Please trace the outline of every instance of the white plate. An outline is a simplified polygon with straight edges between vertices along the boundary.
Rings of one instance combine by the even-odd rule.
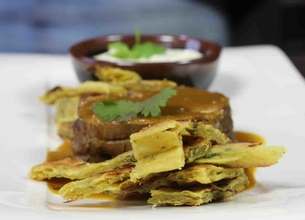
[[[47,114],[46,107],[39,103],[37,98],[46,88],[59,83],[66,84],[76,84],[76,80],[69,59],[65,56],[35,55],[22,55],[4,54],[0,55],[1,84],[0,88],[1,104],[0,124],[1,128],[0,136],[1,140],[0,157],[0,213],[1,219],[61,219],[74,218],[75,220],[83,218],[98,219],[169,219],[173,218],[182,219],[249,219],[305,219],[305,166],[303,162],[305,153],[305,86],[304,81],[282,51],[272,46],[258,46],[260,47],[226,48],[222,54],[219,73],[210,89],[222,92],[231,98],[235,128],[239,130],[253,131],[263,135],[272,144],[279,144],[287,146],[288,152],[280,163],[270,168],[259,170],[257,177],[259,183],[255,189],[241,194],[229,202],[211,204],[198,207],[174,207],[152,208],[148,206],[134,206],[112,209],[55,211],[47,207],[47,190],[44,184],[28,180],[27,175],[31,166],[42,161],[45,155],[46,147],[52,147],[48,137]]]

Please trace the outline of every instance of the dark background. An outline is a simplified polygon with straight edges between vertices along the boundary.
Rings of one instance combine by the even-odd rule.
[[[0,52],[28,52],[51,53],[66,53],[70,45],[79,40],[103,34],[120,33],[132,33],[136,27],[144,33],[158,33],[183,34],[210,39],[216,41],[225,46],[235,46],[259,44],[275,44],[285,51],[301,72],[305,75],[305,0],[263,0],[259,1],[215,0],[111,0],[23,0],[19,1],[9,0],[0,0]]]

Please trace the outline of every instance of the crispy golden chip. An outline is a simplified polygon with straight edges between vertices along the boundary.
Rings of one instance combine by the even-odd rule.
[[[196,136],[203,137],[206,141],[210,142],[212,141],[218,144],[226,144],[230,142],[231,142],[230,138],[225,134],[218,129],[214,127],[211,125],[200,122],[196,124],[195,123],[194,134]]]
[[[73,180],[78,179],[83,179],[91,176],[97,174],[101,173],[118,168],[125,165],[134,165],[134,158],[131,152],[126,152],[110,160],[98,163],[87,163],[83,161],[75,159],[68,158],[63,160],[50,162],[46,162],[42,164],[33,167],[31,171],[31,178],[37,180],[44,180],[54,178],[65,178]]]
[[[79,97],[77,96],[75,97],[67,97],[61,98],[55,101],[55,119],[57,130],[58,135],[62,138],[65,139],[72,139],[73,137],[73,131],[72,129],[73,123],[78,117],[78,111]]]
[[[107,192],[115,195],[133,193],[140,193],[138,194],[148,193],[152,190],[162,187],[170,187],[174,182],[182,186],[195,183],[202,184],[209,184],[225,179],[231,179],[239,176],[244,175],[244,169],[239,169],[218,167],[211,165],[195,165],[188,168],[178,171],[166,173],[161,175],[157,174],[143,179],[136,183],[132,182],[129,178],[129,175],[132,170],[132,167],[126,167],[120,168],[80,180],[69,183],[63,186],[59,192],[65,199],[70,200],[89,198],[96,194],[99,194]]]
[[[131,89],[132,91],[149,92],[157,92],[165,88],[173,88],[177,87],[177,84],[174,82],[169,80],[163,79],[165,80],[141,80],[140,83],[133,85],[130,87],[128,88]]]
[[[187,183],[193,183],[208,184],[219,181],[220,180],[229,178],[233,178],[243,174],[244,170],[241,168],[227,168],[206,164],[201,164],[199,165],[194,165],[185,169],[171,173],[165,178],[169,180],[169,181],[177,183],[181,185],[183,185]]]
[[[203,139],[193,144],[184,146],[184,151],[186,162],[186,163],[190,163],[200,158],[205,156],[208,152],[211,147],[212,147],[212,143],[211,142],[204,139]]]
[[[47,162],[34,166],[31,171],[31,178],[38,180],[44,180],[54,178],[81,179],[88,177],[92,174],[96,174],[97,173],[111,170],[123,166],[127,164],[131,165],[135,165],[136,161],[133,155],[132,151],[130,151],[125,153],[121,154],[114,158],[103,162],[95,163],[87,163],[83,161],[69,158],[57,161]],[[187,152],[186,155],[193,155],[199,150],[195,148],[184,149],[184,151]],[[187,156],[185,160],[188,160]]]
[[[265,166],[270,166],[276,163],[282,156],[285,151],[284,147],[270,147],[263,145],[255,145],[252,143],[234,143],[236,144],[218,145],[214,146],[208,150],[203,149],[202,157],[193,162],[197,164],[204,164],[223,165],[234,168],[247,168]],[[44,163],[33,167],[31,173],[31,177],[37,180],[41,180],[64,177],[70,179],[82,179],[94,174],[112,170],[127,164],[132,165],[136,164],[135,159],[131,151],[122,154],[110,160],[98,163],[88,163],[78,160],[66,159],[58,161]],[[186,163],[188,160],[188,156],[194,154],[198,149],[192,147],[186,155]],[[164,163],[168,163],[171,158],[164,158]]]
[[[40,98],[44,103],[49,104],[53,104],[59,99],[67,97],[72,97],[79,96],[83,94],[105,94],[111,96],[115,96],[122,97],[126,95],[127,91],[124,87],[117,85],[96,81],[86,81],[81,84],[77,87],[56,87],[48,91]]]
[[[201,157],[204,157],[214,142],[221,144],[230,142],[230,140],[224,133],[210,125],[207,125],[203,123],[199,123],[195,124],[190,122],[166,121],[145,129],[144,129],[139,132],[132,134],[130,138],[137,164],[135,169],[131,175],[131,179],[135,181],[140,178],[142,178],[152,173],[164,172],[171,170],[179,169],[184,166],[185,162],[189,163]],[[188,129],[196,136],[203,138],[201,142],[194,146],[187,146],[183,152],[182,135],[190,135]],[[184,153],[188,153],[185,157]],[[172,161],[169,163],[166,161]]]
[[[265,166],[269,166],[275,164],[282,156],[285,151],[283,147],[270,147],[263,145],[259,145],[251,143],[240,143],[217,145],[212,146],[209,142],[202,141],[192,146],[187,146],[182,149],[181,138],[182,134],[189,125],[173,122],[172,121],[150,127],[132,135],[133,151],[122,154],[110,160],[104,162],[91,164],[78,161],[75,166],[75,162],[68,159],[69,163],[65,160],[63,161],[43,163],[43,164],[33,167],[32,172],[32,178],[39,180],[64,177],[70,179],[82,179],[96,173],[99,173],[119,167],[126,164],[136,164],[136,168],[132,173],[132,179],[135,181],[150,174],[163,172],[178,169],[184,166],[184,162],[189,163],[223,165],[234,168],[245,168]],[[133,152],[137,158],[137,163],[134,157]]]
[[[55,121],[57,124],[69,122],[72,122],[78,118],[78,111],[79,97],[75,96],[77,97],[67,97],[61,98],[56,100],[55,105],[55,110],[56,112],[55,117]]]
[[[217,145],[213,146],[209,151],[207,155],[195,161],[195,163],[205,164],[209,164],[224,165],[228,167],[244,168],[259,167],[263,167],[270,166],[278,162],[278,160],[282,157],[285,152],[285,148],[278,146],[267,146],[262,144],[248,143],[230,143],[232,144]]]
[[[66,200],[73,200],[89,198],[97,194],[105,194],[118,195],[121,191],[119,183],[129,178],[130,170],[131,172],[132,167],[122,167],[124,168],[119,168],[113,171],[109,171],[102,174],[97,175],[80,180],[71,182],[66,184],[60,189],[58,193],[63,196]]]
[[[111,67],[106,67],[96,66],[94,75],[100,80],[106,82],[123,86],[132,86],[132,85],[140,83],[141,79],[141,78],[136,72],[129,70]]]
[[[137,161],[136,166],[131,175],[131,179],[135,181],[148,175],[154,173],[164,172],[168,171],[182,168],[185,164],[185,160],[182,139],[182,134],[186,133],[186,128],[189,127],[189,123],[182,123],[175,121],[165,121],[158,124],[140,131],[131,135],[130,138],[134,155]]]
[[[148,193],[154,189],[158,189],[161,187],[169,187],[173,185],[176,186],[186,187],[194,185],[203,184],[210,184],[221,180],[234,178],[244,174],[244,169],[240,168],[227,168],[204,164],[198,166],[196,164],[178,171],[173,171],[165,173],[153,174],[140,180],[136,183],[129,180],[126,181],[121,184],[121,189],[127,191],[142,193]]]
[[[187,205],[192,206],[196,206],[208,203],[213,201],[222,200],[226,199],[246,189],[247,189],[249,183],[246,175],[242,173],[242,175],[230,180],[209,185],[203,185],[198,187],[182,190],[165,187],[151,191],[151,197],[147,202],[155,206],[162,206],[166,205],[177,206]]]

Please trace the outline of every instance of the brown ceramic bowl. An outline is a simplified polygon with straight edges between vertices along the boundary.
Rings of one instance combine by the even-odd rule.
[[[171,35],[144,35],[140,37],[142,42],[148,41],[161,44],[168,48],[188,48],[196,50],[204,54],[201,58],[192,60],[187,62],[138,63],[126,64],[119,64],[102,61],[98,61],[92,57],[107,50],[107,44],[116,41],[122,41],[128,44],[129,46],[134,44],[134,35],[110,35],[106,36],[102,36],[82,41],[73,45],[70,49],[70,53],[72,57],[75,70],[80,81],[90,80],[95,79],[93,73],[95,65],[106,66],[111,66],[123,68],[138,72],[144,79],[167,79],[176,81],[180,84],[189,85],[194,85],[199,87],[206,88],[211,83],[215,76],[218,63],[218,59],[222,48],[216,43],[196,38],[189,37],[183,35],[179,36]]]

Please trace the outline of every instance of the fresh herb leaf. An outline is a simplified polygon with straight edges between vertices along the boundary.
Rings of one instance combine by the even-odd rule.
[[[123,59],[133,59],[148,58],[152,56],[157,54],[161,54],[165,53],[166,49],[164,46],[151,42],[145,42],[141,43],[141,35],[139,31],[135,31],[135,41],[134,45],[130,48],[126,43],[120,41],[116,42],[109,43],[108,46],[108,52],[111,56]]]
[[[165,52],[165,48],[163,46],[150,42],[144,42],[146,43],[136,44],[132,47],[130,57],[133,58],[137,58],[135,59],[142,58],[148,58],[154,55],[158,54],[162,54]]]
[[[171,88],[167,88],[163,89],[157,94],[153,96],[149,99],[142,102],[142,105],[141,114],[145,116],[146,117],[150,116],[155,117],[160,115],[161,114],[161,110],[160,107],[165,107],[168,101],[172,96],[176,95],[176,90]]]
[[[161,45],[151,42],[147,42],[134,44],[132,48],[130,49],[127,44],[126,44],[122,42],[113,42],[108,45],[108,51],[111,56],[123,59],[130,59],[148,58],[152,56],[157,54],[161,54],[165,53],[166,49]]]
[[[165,107],[168,101],[172,96],[176,95],[176,90],[172,88],[164,88],[157,94],[144,101],[140,102],[134,102],[125,100],[115,101],[108,101],[100,102],[96,103],[93,107],[93,111],[97,117],[104,121],[122,120],[126,120],[130,118],[135,117],[139,115],[146,117],[150,116],[153,117],[159,116],[161,113],[161,107]]]
[[[137,28],[135,31],[134,37],[135,35],[135,44],[140,44],[141,40],[141,33]]]
[[[112,56],[120,58],[128,58],[130,55],[130,50],[127,44],[126,44],[122,42],[114,42],[109,44],[108,45],[108,51]]]
[[[129,118],[136,116],[140,110],[140,106],[136,103],[130,101],[126,101],[122,100],[121,101],[113,102],[108,101],[104,102],[99,102],[95,104],[93,108],[93,112],[101,119],[105,121],[122,120],[126,120]]]

